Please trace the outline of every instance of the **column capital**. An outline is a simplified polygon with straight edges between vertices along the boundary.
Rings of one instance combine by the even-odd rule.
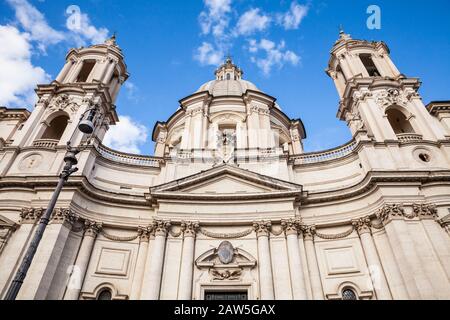
[[[84,223],[85,231],[85,236],[89,236],[95,238],[101,230],[102,228],[102,224],[91,220],[86,219]]]
[[[200,226],[198,222],[188,222],[184,221],[181,223],[181,227],[184,237],[190,237],[195,238],[196,236],[197,230],[198,230]]]
[[[271,228],[272,225],[270,221],[258,221],[260,222],[255,222],[253,223],[253,227],[255,231],[258,238],[263,236],[268,237],[269,237],[270,232]]]
[[[314,241],[314,236],[316,232],[316,226],[314,225],[304,225],[303,224],[302,229],[304,240],[309,240]]]
[[[364,217],[352,221],[352,224],[355,229],[358,233],[360,235],[364,234],[365,233],[371,233],[371,221],[369,217]]]
[[[140,226],[138,228],[138,232],[139,242],[149,242],[150,238],[151,232],[152,231],[150,227],[146,227]]]
[[[399,204],[385,204],[382,208],[377,211],[376,215],[379,220],[384,224],[385,224],[389,223],[392,219],[396,219],[403,218],[405,213],[403,206]]]
[[[291,235],[298,235],[299,231],[301,231],[301,220],[299,219],[295,219],[291,218],[291,219],[281,221],[281,225],[286,235],[286,236]]]
[[[166,237],[171,226],[171,222],[170,221],[158,220],[154,220],[152,224],[152,228],[155,234],[155,237],[161,236]]]
[[[20,215],[21,219],[20,223],[23,224],[34,224],[43,215],[45,210],[42,208],[22,208]]]
[[[423,219],[437,219],[438,217],[436,206],[433,204],[413,204],[413,212],[416,217]]]
[[[51,223],[54,224],[65,224],[69,226],[73,225],[79,218],[72,209],[68,208],[56,208],[53,214]]]

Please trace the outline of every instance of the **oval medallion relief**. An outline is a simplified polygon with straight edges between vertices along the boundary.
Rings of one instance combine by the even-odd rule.
[[[38,168],[41,164],[43,160],[43,156],[40,154],[32,154],[27,156],[20,162],[19,167],[19,169],[22,171],[29,171]]]
[[[219,258],[220,262],[224,264],[228,264],[232,262],[234,257],[234,249],[231,243],[227,241],[224,241],[219,245],[217,253]]]

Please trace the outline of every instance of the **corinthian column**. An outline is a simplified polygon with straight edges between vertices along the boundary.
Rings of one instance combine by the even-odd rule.
[[[148,272],[148,283],[145,283],[141,297],[142,300],[158,300],[160,295],[160,291],[164,260],[166,241],[168,230],[170,226],[170,222],[158,220],[154,222],[153,227],[155,231],[155,238],[153,242],[152,251],[150,261],[150,265],[147,267],[146,265],[146,272]]]
[[[255,222],[254,225],[258,241],[258,256],[259,270],[260,290],[261,300],[274,300],[274,294],[273,277],[271,261],[269,245],[269,239],[270,229],[271,225],[270,222]]]
[[[181,263],[180,280],[178,294],[178,300],[192,300],[192,287],[193,275],[194,261],[195,241],[197,229],[199,228],[199,224],[191,222],[183,222],[182,226],[184,238],[183,244],[182,259]]]
[[[321,280],[316,254],[314,243],[314,237],[315,227],[313,226],[306,227],[306,225],[303,229],[303,233],[305,249],[306,253],[308,267],[310,278],[313,296],[313,300],[323,300],[324,298]]]
[[[298,242],[298,234],[300,222],[293,219],[286,221],[282,221],[282,226],[285,232],[287,240],[287,245],[289,262],[291,281],[292,288],[293,292],[293,296],[294,300],[307,300],[307,295],[302,265],[300,254],[300,250]]]
[[[82,288],[86,273],[88,265],[95,242],[96,237],[101,229],[101,224],[86,219],[85,224],[85,230],[82,242],[75,264],[74,268],[70,277],[66,292],[64,296],[64,300],[78,300]]]
[[[150,229],[145,227],[139,227],[138,231],[139,235],[139,244],[138,255],[134,275],[130,292],[130,300],[138,300],[140,297],[145,268],[145,264],[146,262],[149,243],[150,233]]]
[[[359,235],[368,266],[373,285],[378,299],[381,300],[392,300],[392,295],[391,295],[387,281],[371,234],[371,223],[370,218],[362,218],[352,222]]]

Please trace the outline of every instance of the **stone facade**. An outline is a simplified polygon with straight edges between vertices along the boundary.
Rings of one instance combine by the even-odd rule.
[[[243,72],[229,59],[215,71],[216,79],[205,84],[195,93],[181,100],[179,109],[165,122],[158,122],[154,127],[155,156],[131,155],[112,150],[101,144],[105,133],[118,120],[114,104],[121,86],[128,77],[123,54],[113,37],[103,44],[69,51],[65,65],[56,80],[37,89],[39,100],[33,112],[0,107],[0,297],[4,296],[33,233],[57,183],[68,140],[74,145],[90,142],[79,155],[78,171],[69,180],[63,190],[19,295],[19,299],[161,299],[202,300],[217,292],[243,296],[249,299],[450,299],[450,257],[450,102],[434,102],[425,107],[418,92],[420,80],[402,75],[391,60],[386,43],[357,40],[342,32],[333,46],[327,72],[335,83],[340,99],[338,118],[348,123],[354,139],[345,145],[324,152],[304,153],[302,141],[307,137],[302,121],[288,118],[274,99],[243,78]],[[79,117],[94,104],[99,108],[95,131],[89,139],[76,129]]]

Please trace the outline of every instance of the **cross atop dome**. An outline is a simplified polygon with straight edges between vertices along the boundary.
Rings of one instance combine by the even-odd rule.
[[[229,54],[225,60],[225,61],[215,72],[216,80],[241,80],[242,78],[243,72],[238,66],[233,63],[232,58]]]

